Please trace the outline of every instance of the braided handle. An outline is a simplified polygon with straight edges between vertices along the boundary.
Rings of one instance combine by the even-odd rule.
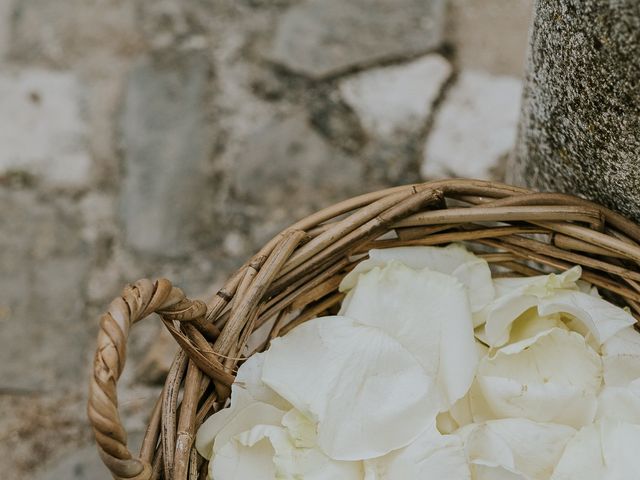
[[[169,320],[191,321],[205,316],[207,308],[203,301],[188,299],[182,291],[174,286],[164,278],[154,283],[146,278],[124,288],[123,294],[111,303],[107,312],[101,317],[98,343],[90,386],[88,406],[88,416],[93,428],[100,455],[116,480],[150,480],[152,470],[149,459],[135,457],[127,448],[127,436],[121,422],[117,407],[117,382],[125,366],[127,340],[131,326],[154,312]]]

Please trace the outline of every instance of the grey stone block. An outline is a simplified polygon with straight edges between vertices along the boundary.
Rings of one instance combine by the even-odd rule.
[[[272,46],[265,56],[293,71],[315,78],[327,77],[355,67],[398,58],[406,58],[426,52],[440,45],[442,38],[445,8],[445,0],[309,0],[288,9],[279,20]]]
[[[187,253],[198,226],[198,212],[202,203],[202,197],[208,189],[207,168],[213,141],[207,118],[207,97],[210,68],[207,56],[195,52],[165,61],[144,59],[133,68],[128,83],[121,126],[125,176],[121,193],[120,213],[127,243],[138,251],[169,256],[178,256]]]
[[[91,260],[89,248],[79,239],[79,226],[74,211],[64,211],[49,203],[39,200],[30,192],[9,192],[0,190],[0,285],[0,386],[6,389],[46,390],[64,387],[84,378],[86,359],[85,354],[92,328],[83,320],[84,304],[84,285]]]
[[[357,189],[363,174],[363,168],[359,162],[331,146],[317,133],[311,128],[304,113],[298,112],[274,122],[259,130],[249,137],[245,147],[238,156],[231,172],[233,190],[238,197],[268,209],[273,208],[287,208],[291,212],[308,210],[337,199],[346,198]]]

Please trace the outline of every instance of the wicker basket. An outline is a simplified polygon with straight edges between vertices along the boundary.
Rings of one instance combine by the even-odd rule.
[[[275,237],[236,272],[209,303],[189,299],[166,279],[155,282],[143,279],[125,288],[101,319],[88,406],[88,411],[101,457],[116,479],[167,479],[180,480],[206,478],[206,461],[192,448],[196,430],[205,419],[224,405],[239,362],[251,333],[267,322],[273,322],[268,338],[256,350],[265,349],[270,338],[283,334],[305,321],[336,310],[343,296],[336,290],[342,278],[370,249],[412,245],[441,245],[463,240],[495,267],[495,274],[532,275],[582,265],[584,279],[595,285],[614,303],[629,306],[636,317],[640,314],[640,226],[606,208],[574,196],[552,193],[535,193],[525,189],[497,183],[472,180],[448,180],[387,189],[350,199],[301,220]],[[129,327],[152,313],[157,313],[182,348],[174,360],[161,395],[154,408],[139,456],[132,454],[127,447],[127,437],[118,414],[117,383],[125,364]]]

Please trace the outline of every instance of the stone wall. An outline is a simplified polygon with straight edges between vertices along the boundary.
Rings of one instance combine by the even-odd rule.
[[[449,175],[501,178],[501,164],[512,147],[520,93],[520,75],[531,3],[525,0],[186,0],[0,0],[0,412],[0,470],[6,480],[25,478],[108,478],[97,462],[84,421],[84,395],[98,315],[126,282],[145,276],[167,276],[194,296],[209,296],[241,262],[280,229],[319,208],[356,194],[395,184]],[[122,407],[128,430],[141,432],[171,350],[152,319],[135,334],[129,354],[132,360],[121,385]]]

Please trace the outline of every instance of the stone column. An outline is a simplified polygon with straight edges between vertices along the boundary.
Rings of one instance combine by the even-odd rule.
[[[597,201],[640,221],[640,0],[537,0],[534,7],[534,17],[530,37],[526,77],[517,145],[507,175],[509,181],[542,190],[552,190],[574,193]]]

